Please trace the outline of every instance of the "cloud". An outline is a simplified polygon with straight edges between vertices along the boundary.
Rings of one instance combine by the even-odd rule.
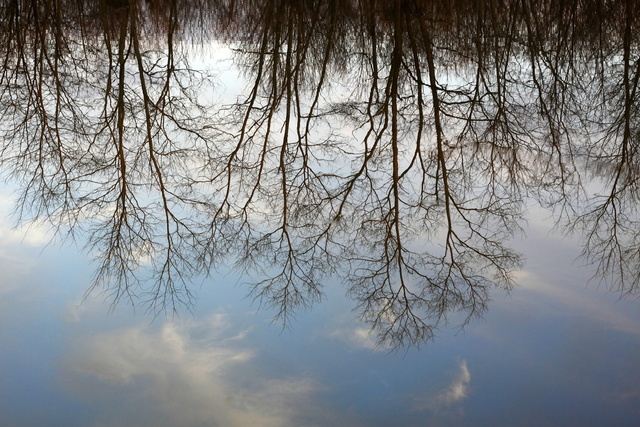
[[[329,333],[329,337],[342,341],[353,347],[367,349],[376,352],[385,350],[389,350],[390,346],[380,345],[377,341],[375,335],[367,328],[356,327],[354,328],[345,328],[337,329]]]
[[[594,321],[604,325],[613,330],[636,336],[640,335],[640,322],[635,318],[636,306],[633,301],[618,300],[616,310],[612,309],[616,295],[603,296],[603,290],[585,288],[582,281],[575,279],[575,284],[571,282],[567,284],[558,284],[556,280],[549,280],[530,272],[523,271],[519,275],[518,299],[529,302],[543,299],[543,303],[536,305],[536,315],[543,317],[552,315],[558,311],[557,307],[551,305],[547,302],[552,300],[555,305],[562,305],[562,313],[586,317],[590,321]],[[521,314],[521,307],[510,301],[511,310],[517,310]],[[566,277],[564,280],[569,281]]]
[[[454,404],[463,399],[467,396],[467,392],[471,377],[465,360],[463,360],[459,366],[460,370],[455,380],[450,384],[449,388],[442,393],[439,397],[439,400],[446,405]]]
[[[117,331],[79,339],[65,368],[69,387],[89,401],[90,405],[104,405],[104,409],[93,425],[182,426],[216,425],[225,426],[282,426],[295,425],[305,411],[314,410],[311,397],[322,388],[314,379],[301,377],[271,378],[261,373],[256,352],[242,347],[243,339],[250,331],[235,332],[224,315],[213,315],[205,322],[169,322],[154,330],[151,326],[136,326]],[[117,410],[109,410],[107,406],[115,404]]]
[[[67,323],[78,323],[82,317],[82,313],[88,311],[87,304],[83,304],[82,298],[79,300],[70,300],[66,302],[64,311],[60,314],[59,318],[62,322]]]
[[[465,360],[463,360],[459,363],[459,367],[456,377],[445,387],[434,395],[417,399],[416,410],[422,411],[427,410],[435,412],[449,408],[457,404],[467,397],[471,376]]]
[[[32,247],[43,247],[51,242],[53,235],[47,226],[42,223],[29,223],[21,227],[15,227],[11,225],[10,214],[16,202],[13,198],[0,194],[0,251],[6,252],[9,246],[20,244],[25,244]]]
[[[42,286],[42,273],[37,256],[37,248],[46,245],[44,232],[36,227],[14,230],[8,219],[10,207],[12,200],[2,195],[0,190],[0,318],[5,317],[9,311],[15,310],[23,304],[42,298],[45,293],[51,293],[50,289]]]

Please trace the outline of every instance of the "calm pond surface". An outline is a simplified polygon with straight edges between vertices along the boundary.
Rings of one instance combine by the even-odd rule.
[[[0,5],[0,170],[5,181],[0,193],[0,425],[5,426],[559,426],[640,426],[640,94],[640,3],[635,1],[395,1],[353,0],[283,1],[1,0]]]

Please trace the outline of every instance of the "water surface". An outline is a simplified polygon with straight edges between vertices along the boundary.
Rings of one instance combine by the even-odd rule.
[[[638,286],[640,279],[638,204],[638,6],[635,1],[503,2],[346,2],[148,2],[136,1],[60,2],[2,2],[1,146],[4,178],[0,289],[0,420],[6,425],[636,425],[640,419]]]

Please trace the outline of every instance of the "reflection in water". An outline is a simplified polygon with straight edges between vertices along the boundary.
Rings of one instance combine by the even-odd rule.
[[[623,294],[636,294],[640,277],[640,228],[638,222],[638,81],[640,77],[636,1],[394,1],[126,1],[2,1],[1,149],[3,173],[22,186],[17,210],[21,220],[47,220],[63,235],[73,238],[80,230],[88,235],[88,248],[99,261],[94,287],[105,287],[115,300],[141,298],[155,309],[191,304],[190,279],[229,261],[256,275],[251,294],[274,309],[283,322],[297,308],[309,306],[323,298],[323,283],[333,274],[343,279],[362,319],[374,328],[382,345],[421,344],[451,312],[464,312],[463,324],[486,309],[490,287],[512,288],[512,273],[523,261],[506,243],[519,230],[529,198],[556,210],[558,223],[584,235],[584,257],[598,267],[598,275]],[[232,105],[212,101],[217,81],[212,72],[189,65],[196,49],[205,57],[220,42],[233,50],[247,89]]]
[[[329,414],[317,414],[308,402],[315,401],[320,387],[311,378],[270,379],[255,372],[251,365],[255,355],[252,351],[239,347],[245,343],[236,341],[242,336],[230,337],[229,325],[223,316],[217,315],[204,320],[202,325],[186,322],[180,325],[165,324],[159,332],[146,327],[133,327],[107,334],[99,334],[81,339],[74,346],[73,360],[64,369],[71,378],[70,384],[79,395],[90,393],[95,400],[108,403],[123,388],[133,389],[133,404],[111,403],[120,410],[101,414],[103,425],[122,425],[134,418],[137,425],[169,426],[173,425],[196,426],[210,425],[243,426],[257,425],[264,426],[296,425],[301,413],[311,413],[319,417],[325,425],[340,424]],[[203,328],[208,332],[202,337],[191,336]]]

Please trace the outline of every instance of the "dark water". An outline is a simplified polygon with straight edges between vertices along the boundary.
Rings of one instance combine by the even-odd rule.
[[[278,1],[51,1],[1,1],[0,144],[6,218],[1,228],[0,420],[9,425],[634,425],[640,420],[638,284],[640,277],[638,81],[640,77],[638,1],[396,1]],[[24,228],[10,232],[11,220]]]

